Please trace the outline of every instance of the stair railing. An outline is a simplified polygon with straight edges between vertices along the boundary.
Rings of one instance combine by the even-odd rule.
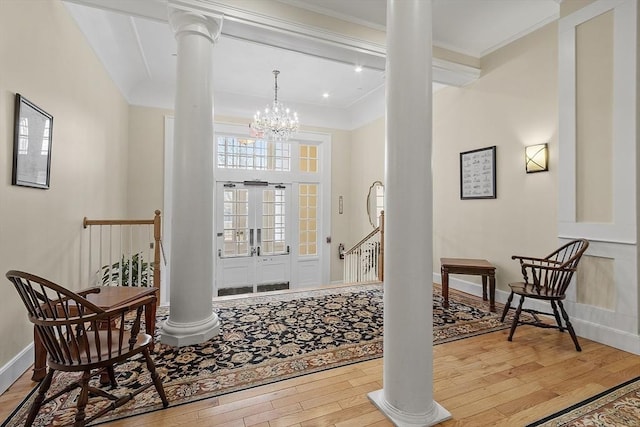
[[[160,291],[161,249],[161,212],[156,210],[153,219],[107,220],[90,220],[85,217],[83,221],[83,228],[88,229],[87,233],[83,235],[82,270],[86,272],[88,279],[88,285],[121,286],[152,286],[158,288],[158,296]]]
[[[384,275],[384,212],[381,212],[379,226],[370,233],[351,248],[345,252],[343,282],[346,283],[355,283],[379,281],[383,281]]]

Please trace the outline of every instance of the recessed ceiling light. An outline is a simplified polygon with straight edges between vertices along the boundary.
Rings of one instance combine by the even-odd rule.
[[[327,98],[329,97],[329,93],[326,92],[322,94],[323,98]]]
[[[362,72],[363,69],[362,66],[358,66],[360,65],[356,66],[354,70],[356,70],[354,71],[358,73]]]

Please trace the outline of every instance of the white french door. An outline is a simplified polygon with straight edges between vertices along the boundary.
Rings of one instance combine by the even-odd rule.
[[[214,296],[221,289],[237,290],[243,287],[249,292],[268,290],[288,282],[291,289],[320,286],[330,283],[331,177],[331,137],[325,133],[299,132],[294,140],[286,143],[273,144],[250,137],[246,126],[227,124],[215,124],[216,163],[214,177],[216,182],[214,198],[214,237],[215,259]],[[170,271],[172,255],[171,238],[173,155],[173,117],[165,117],[165,144],[163,245],[166,262],[162,264],[162,303],[168,303],[170,292]],[[271,193],[264,190],[284,190],[284,226],[280,227],[280,208],[275,198],[279,191],[274,191],[273,218],[268,217]],[[260,180],[283,184],[259,186]],[[239,213],[246,206],[246,224]],[[225,241],[225,212],[231,212],[227,217],[227,228]],[[281,241],[280,228],[284,230],[284,245]],[[266,226],[258,227],[260,220],[268,222]],[[273,220],[273,237],[268,223]],[[230,199],[225,207],[225,197]],[[247,192],[225,190],[243,190]]]
[[[216,294],[221,295],[239,293],[249,293],[275,289],[288,288],[291,275],[291,237],[292,233],[291,208],[291,186],[283,184],[271,184],[261,181],[249,182],[217,182],[216,187],[216,217],[215,222],[217,255],[216,282]]]

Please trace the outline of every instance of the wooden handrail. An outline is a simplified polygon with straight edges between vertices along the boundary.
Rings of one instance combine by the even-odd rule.
[[[348,255],[352,253],[359,248],[362,244],[368,240],[373,236],[380,231],[380,227],[377,227],[357,243],[351,248],[345,252],[345,255]]]
[[[155,218],[147,220],[148,219],[132,220],[90,220],[84,217],[83,224],[83,228],[93,225],[150,225],[155,224]],[[156,216],[160,216],[160,210],[155,210]]]

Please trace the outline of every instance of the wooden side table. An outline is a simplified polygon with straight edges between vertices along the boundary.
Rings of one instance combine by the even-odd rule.
[[[482,259],[448,258],[441,258],[442,293],[444,300],[444,307],[448,309],[449,305],[448,297],[449,291],[449,274],[456,274],[475,275],[482,276],[483,300],[487,301],[487,278],[489,282],[489,303],[491,312],[495,312],[495,267],[486,260]]]

